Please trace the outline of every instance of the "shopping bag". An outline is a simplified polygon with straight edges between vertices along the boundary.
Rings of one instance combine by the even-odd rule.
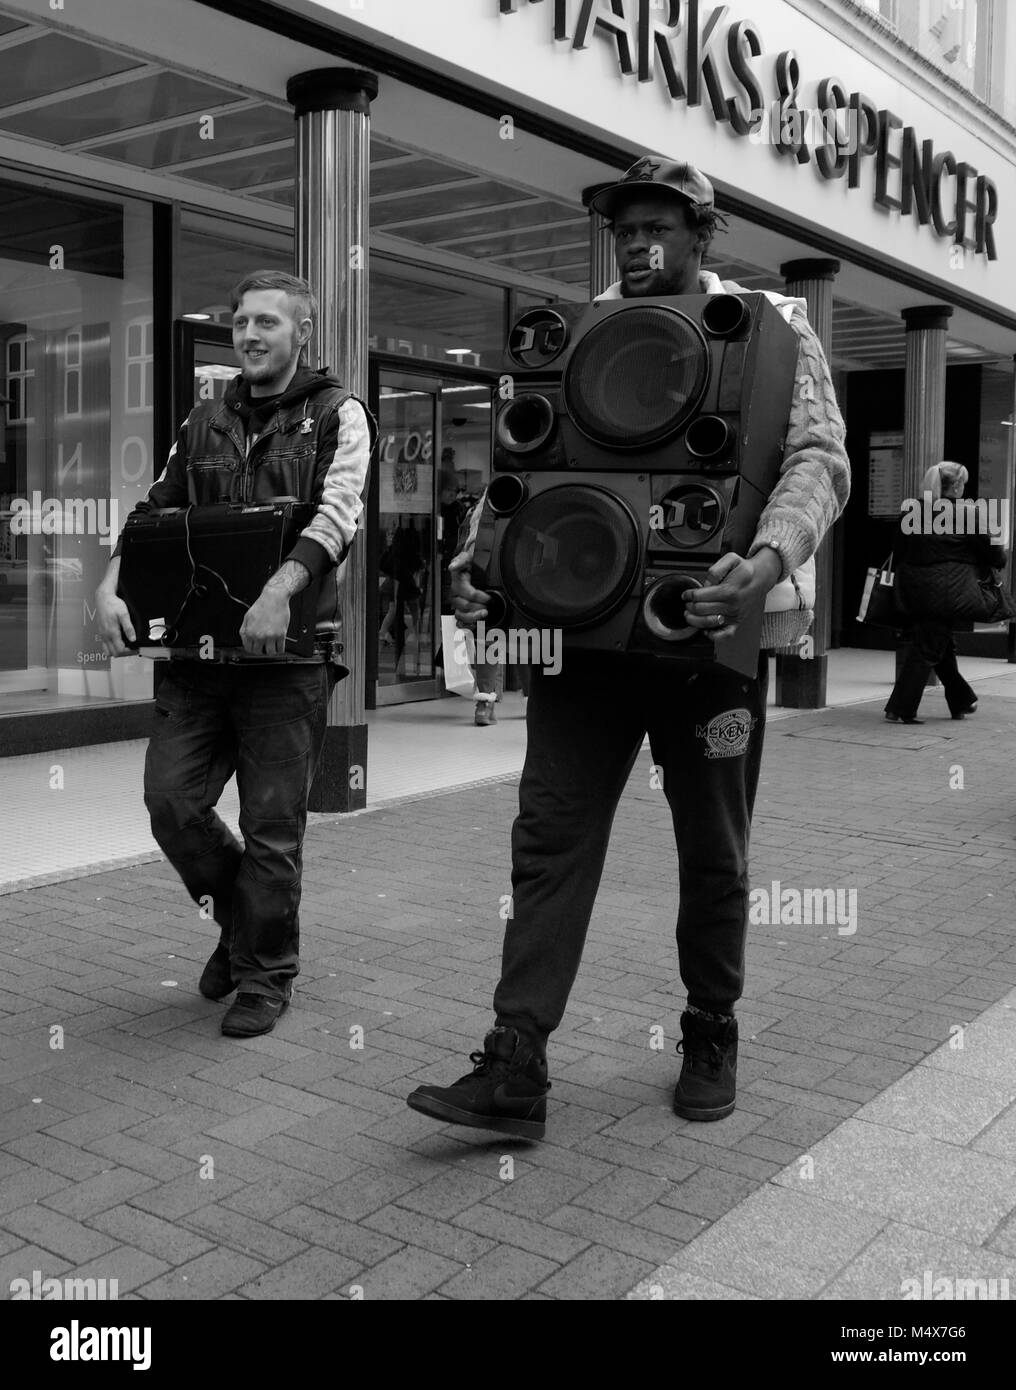
[[[1004,586],[1004,570],[990,568],[979,578],[979,587],[983,595],[986,617],[974,620],[994,624],[1004,622],[1012,622],[1016,617],[1016,603],[1011,592]]]
[[[951,618],[982,624],[995,624],[1012,621],[1016,616],[1012,595],[1004,586],[1004,571],[989,568],[976,569],[972,566],[967,566],[950,612]]]
[[[475,641],[473,631],[458,627],[454,615],[441,615],[443,666],[445,686],[448,691],[470,699],[474,690],[474,680],[472,668],[475,654]]]
[[[892,568],[891,556],[881,567],[868,569],[864,588],[857,616],[857,621],[873,626],[897,629],[907,626],[908,620],[900,601],[896,583],[896,574]]]

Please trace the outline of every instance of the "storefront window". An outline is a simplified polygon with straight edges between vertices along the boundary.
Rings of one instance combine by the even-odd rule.
[[[378,456],[379,482],[379,686],[404,686],[433,680],[435,620],[434,525],[435,482],[434,455],[438,395],[434,389],[414,389],[409,381],[393,378],[381,387]]]
[[[75,192],[5,180],[0,185],[4,214],[0,234],[0,395],[10,403],[0,410],[0,709],[30,708],[74,698],[145,698],[151,691],[151,665],[136,657],[109,662],[94,629],[94,591],[104,573],[123,518],[145,492],[152,479],[151,298],[151,208],[130,199],[81,197]]]
[[[505,289],[449,274],[412,267],[376,257],[371,261],[369,320],[370,346],[377,351],[428,360],[437,368],[453,365],[499,369],[504,351]]]
[[[1016,110],[1005,84],[1007,25],[1012,23],[1011,6],[1006,0],[925,0],[919,4],[894,0],[860,0],[865,7],[885,20],[907,45],[1011,121]]]
[[[185,210],[181,216],[178,273],[176,277],[176,317],[201,315],[204,321],[227,325],[231,323],[231,311],[227,301],[230,290],[243,276],[255,270],[270,269],[293,273],[294,259],[293,236],[291,232],[238,226],[227,221]]]
[[[982,367],[981,378],[980,422],[977,479],[977,497],[987,499],[1008,500],[1008,511],[1013,511],[1014,467],[1016,463],[1016,429],[1014,425],[1014,374],[1011,364]]]

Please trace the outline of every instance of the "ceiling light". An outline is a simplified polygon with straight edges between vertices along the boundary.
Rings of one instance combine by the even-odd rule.
[[[187,320],[200,321],[205,321],[211,318],[211,314],[200,312],[184,313],[182,317]]]

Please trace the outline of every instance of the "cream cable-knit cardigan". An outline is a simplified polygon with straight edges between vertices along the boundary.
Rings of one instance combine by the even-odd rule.
[[[803,638],[811,623],[815,589],[813,556],[822,537],[844,508],[850,491],[850,468],[844,445],[845,428],[822,347],[806,316],[806,301],[767,291],[766,295],[800,337],[794,397],[779,478],[761,515],[748,557],[769,544],[777,548],[782,564],[780,581],[767,597],[761,640],[762,648],[789,645]],[[749,292],[734,281],[722,281],[712,272],[700,270],[700,291],[709,294]],[[485,494],[472,512],[466,543],[454,562],[456,569],[465,568],[471,559]],[[788,634],[786,610],[799,608],[798,592],[803,593],[807,607],[799,611],[800,620]],[[597,299],[621,299],[619,281]]]

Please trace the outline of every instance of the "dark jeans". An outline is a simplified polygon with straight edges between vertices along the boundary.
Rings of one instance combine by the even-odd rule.
[[[606,663],[573,656],[555,677],[534,666],[527,714],[528,748],[519,793],[520,811],[512,829],[513,909],[505,934],[501,978],[493,998],[498,1023],[518,1028],[541,1046],[560,1022],[579,964],[604,862],[615,811],[647,730],[670,810],[679,854],[678,964],[691,1006],[728,1015],[742,992],[748,897],[748,844],[764,734],[769,662],[763,656],[757,678],[749,679],[721,668],[678,664]]]
[[[145,798],[155,838],[196,903],[206,899],[229,952],[232,976],[241,991],[288,999],[298,970],[302,851],[310,787],[323,742],[328,699],[336,680],[336,669],[328,663],[301,665],[214,665],[196,661],[173,660],[159,686],[145,768]],[[214,810],[225,785],[235,770],[239,792],[241,845]]]
[[[951,627],[939,622],[923,621],[914,625],[901,669],[885,710],[904,718],[915,718],[930,672],[934,670],[942,683],[950,713],[954,715],[966,709],[976,701],[976,693],[958,672],[955,647]]]

